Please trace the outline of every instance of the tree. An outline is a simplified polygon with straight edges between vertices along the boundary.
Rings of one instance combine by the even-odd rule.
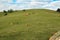
[[[7,11],[3,10],[4,16],[6,16],[7,15]]]
[[[60,8],[59,9],[58,7],[57,12],[60,12]]]
[[[7,13],[12,13],[14,11],[11,9],[7,11],[9,12]]]
[[[23,9],[25,10],[21,10],[25,12],[27,10]]]
[[[7,13],[7,11],[3,10],[4,13]]]

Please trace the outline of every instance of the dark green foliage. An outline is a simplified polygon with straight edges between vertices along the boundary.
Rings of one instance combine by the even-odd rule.
[[[27,10],[21,10],[25,12]]]
[[[3,10],[4,16],[6,16],[7,15],[7,11]]]
[[[3,10],[4,13],[7,13],[7,11]]]
[[[60,12],[60,8],[59,9],[58,7],[57,12]]]
[[[7,14],[8,13],[12,13],[14,11],[11,9],[7,11],[5,10],[3,10],[3,13],[5,17]]]
[[[3,15],[6,16],[8,14],[6,13]]]
[[[11,9],[7,11],[9,12],[7,13],[12,13],[14,11]]]

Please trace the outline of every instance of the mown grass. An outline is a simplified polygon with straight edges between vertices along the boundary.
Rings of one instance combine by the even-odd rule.
[[[5,16],[0,17],[0,40],[49,40],[49,39],[52,35],[58,31],[60,31],[60,14],[57,12],[49,10],[41,9],[42,10],[36,9],[32,9],[34,10],[27,10],[23,12],[24,11],[17,11],[12,13]]]

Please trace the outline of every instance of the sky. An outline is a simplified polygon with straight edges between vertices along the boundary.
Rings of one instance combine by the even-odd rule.
[[[7,10],[11,9],[16,10],[29,9],[37,9],[35,8],[40,9],[48,9],[53,10],[57,10],[57,8],[60,8],[60,0],[0,0],[0,11]]]

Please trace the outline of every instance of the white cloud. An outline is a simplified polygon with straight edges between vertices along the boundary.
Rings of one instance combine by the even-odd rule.
[[[13,0],[0,0],[0,10],[5,10],[12,9],[16,10],[14,9],[20,9],[18,10],[22,9],[26,9],[35,8],[42,8],[51,9],[55,10],[60,7],[60,3],[59,5],[60,1],[60,0],[57,1],[57,0],[56,1],[56,2],[52,0],[17,0],[14,4]]]
[[[60,8],[60,3],[59,5],[60,1],[54,1],[56,2],[51,2],[51,3],[46,5],[45,8],[53,10],[57,10],[55,9]]]

